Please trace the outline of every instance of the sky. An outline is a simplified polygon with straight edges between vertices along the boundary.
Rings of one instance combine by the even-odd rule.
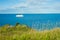
[[[60,0],[0,0],[0,13],[60,13]]]

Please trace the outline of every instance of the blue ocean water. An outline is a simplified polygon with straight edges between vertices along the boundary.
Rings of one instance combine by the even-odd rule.
[[[60,27],[60,14],[23,14],[22,13],[23,17],[16,17],[17,14],[0,14],[0,26],[7,24],[14,25],[18,22],[18,23],[23,24],[25,24],[32,28],[39,29],[47,29],[45,28],[49,29],[55,27],[55,26]]]

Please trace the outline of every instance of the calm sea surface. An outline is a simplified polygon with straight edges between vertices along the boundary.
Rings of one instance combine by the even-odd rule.
[[[22,13],[23,17],[16,17],[17,14],[0,14],[0,26],[7,24],[14,25],[18,22],[18,23],[23,24],[25,24],[33,28],[38,29],[47,29],[45,28],[49,29],[55,27],[60,27],[60,14],[23,14]]]

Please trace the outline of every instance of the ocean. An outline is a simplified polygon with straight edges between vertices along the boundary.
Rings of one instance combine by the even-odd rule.
[[[56,27],[60,27],[60,14],[0,14],[0,26],[7,24],[14,25],[17,23],[24,24],[32,28],[37,29],[43,29],[41,30],[46,29],[50,29]],[[20,16],[19,17],[19,15],[20,15]]]

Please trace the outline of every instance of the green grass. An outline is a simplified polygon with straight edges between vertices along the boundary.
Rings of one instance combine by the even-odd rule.
[[[60,40],[60,28],[55,28],[50,30],[38,31],[32,29],[25,25],[16,24],[16,25],[12,27],[8,27],[11,25],[8,24],[6,25],[5,25],[1,27],[0,28],[0,40]]]

